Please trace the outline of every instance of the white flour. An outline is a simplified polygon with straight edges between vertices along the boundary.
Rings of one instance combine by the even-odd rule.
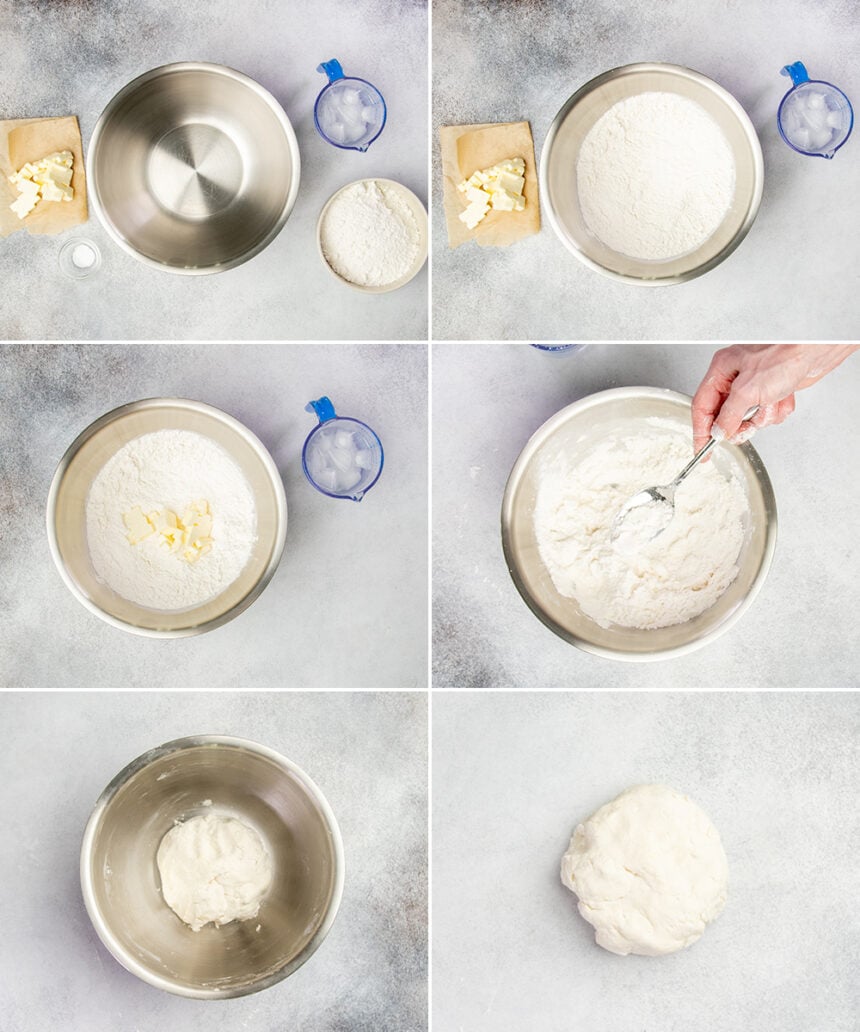
[[[700,247],[719,227],[732,204],[736,172],[731,148],[716,121],[696,102],[671,92],[648,92],[617,102],[599,119],[584,138],[577,164],[577,183],[580,206],[587,227],[609,248],[640,260],[668,260]]]
[[[177,610],[199,605],[220,593],[237,578],[248,561],[256,538],[256,512],[252,490],[240,469],[226,451],[209,438],[193,432],[168,430],[143,435],[127,443],[101,468],[90,489],[86,505],[87,540],[91,559],[97,575],[121,596],[140,605],[159,610]],[[212,550],[193,564],[180,561],[176,555],[147,539],[132,547],[122,516],[138,505],[146,512],[167,509],[180,512],[194,499],[207,499],[212,515]]]
[[[375,181],[354,183],[337,196],[330,206],[322,222],[320,236],[322,248],[327,262],[342,277],[360,286],[385,286],[393,283],[409,272],[419,253],[420,229],[414,214],[397,189]]]
[[[609,435],[583,458],[560,455],[542,470],[533,521],[540,554],[560,595],[576,599],[584,613],[603,627],[614,625],[651,629],[682,623],[709,609],[738,575],[737,560],[744,541],[743,519],[748,507],[743,490],[737,479],[727,480],[712,463],[697,466],[675,493],[675,516],[661,534],[649,541],[652,513],[644,511],[640,547],[635,547],[635,524],[620,542],[610,540],[612,521],[626,500],[644,487],[669,483],[691,457],[690,433],[671,420],[649,420],[632,425],[630,430]]]

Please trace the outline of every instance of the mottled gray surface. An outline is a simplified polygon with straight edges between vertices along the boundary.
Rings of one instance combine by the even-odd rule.
[[[44,345],[0,343],[0,587],[0,685],[7,687],[210,688],[408,688],[425,686],[427,677],[427,367],[426,344],[112,344]],[[288,506],[287,542],[280,568],[259,599],[233,622],[202,636],[170,640],[144,639],[108,626],[81,606],[63,584],[51,558],[44,526],[45,501],[56,465],[77,434],[99,416],[122,403],[154,396],[188,397],[215,405],[244,422],[268,447],[284,479]],[[379,434],[387,456],[382,476],[360,504],[328,498],[311,487],[301,470],[301,449],[316,420],[303,406],[327,393],[340,413],[367,421]]]
[[[860,778],[856,747],[860,718],[857,694],[539,694],[435,695],[433,703],[433,1023],[440,1032],[691,1032],[745,1032],[749,1030],[853,1032],[857,1026],[860,935],[852,902],[860,890],[856,856]],[[594,944],[592,928],[577,914],[575,897],[560,883],[559,864],[576,824],[627,787],[642,782],[666,783],[690,795],[709,815],[719,831],[729,861],[729,896],[726,910],[691,948],[667,957],[614,956]]]
[[[0,694],[0,719],[6,731],[0,809],[5,830],[0,843],[0,874],[7,887],[0,900],[0,984],[3,1000],[2,1029],[18,1032],[152,1032],[163,1029],[203,1032],[216,1028],[254,1032],[419,1032],[426,1029],[427,791],[426,695],[393,693],[223,694]],[[310,961],[282,983],[247,998],[211,1002],[182,999],[154,989],[125,971],[102,946],[86,914],[79,886],[78,857],[85,824],[101,790],[126,763],[161,742],[197,733],[220,733],[253,739],[279,751],[303,768],[322,790],[336,815],[344,841],[346,876],[343,900],[330,934]]]
[[[802,59],[812,75],[840,85],[857,106],[860,101],[860,27],[855,0],[787,1],[780,5],[719,0],[666,0],[660,3],[613,0],[528,0],[486,3],[481,0],[437,0],[433,7],[434,173],[434,337],[492,339],[853,339],[860,323],[860,216],[854,197],[860,140],[855,135],[832,161],[795,155],[780,139],[776,125],[776,109],[790,82],[778,73],[785,64]],[[678,286],[645,290],[610,280],[588,269],[564,248],[545,219],[541,233],[507,249],[479,248],[471,244],[449,251],[441,212],[441,177],[438,162],[438,124],[530,120],[538,157],[551,122],[566,99],[592,77],[608,69],[636,61],[662,61],[686,65],[708,75],[730,90],[746,108],[761,138],[766,174],[762,208],[748,237],[728,261],[698,280]]]
[[[591,344],[576,353],[548,354],[523,344],[439,344],[433,344],[434,594],[434,685],[494,688],[771,688],[860,687],[856,617],[860,594],[856,573],[856,527],[860,493],[856,476],[857,398],[860,381],[860,355],[855,355],[819,384],[797,395],[797,411],[785,424],[759,432],[754,441],[773,483],[780,518],[775,560],[759,596],[737,624],[715,642],[690,655],[648,664],[620,662],[583,653],[545,629],[522,602],[507,572],[500,541],[500,509],[507,476],[531,434],[554,413],[581,397],[610,387],[634,385],[665,387],[693,394],[717,345]]]
[[[277,240],[250,262],[228,273],[199,277],[177,276],[142,265],[114,244],[93,214],[88,224],[58,237],[32,237],[22,232],[0,242],[0,338],[403,339],[427,337],[427,270],[401,290],[385,295],[364,295],[334,280],[317,253],[316,222],[324,202],[340,186],[367,175],[399,179],[427,203],[427,10],[422,0],[362,0],[350,3],[339,0],[190,0],[181,4],[157,0],[77,0],[61,3],[7,2],[0,5],[4,73],[0,82],[0,118],[78,114],[86,153],[97,117],[115,92],[140,73],[169,62],[195,60],[227,64],[255,78],[279,100],[296,129],[302,161],[301,187],[294,211]],[[326,79],[314,69],[320,62],[337,56],[346,72],[377,84],[388,104],[389,118],[383,133],[365,154],[337,149],[320,139],[313,125],[313,104]],[[80,236],[94,240],[102,250],[103,265],[98,274],[85,281],[70,280],[59,271],[57,253],[65,240]]]

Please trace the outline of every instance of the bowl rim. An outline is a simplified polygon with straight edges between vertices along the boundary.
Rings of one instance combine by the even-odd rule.
[[[82,430],[64,452],[53,475],[46,502],[46,524],[48,541],[53,561],[63,581],[74,597],[88,610],[112,626],[131,633],[152,638],[182,638],[204,633],[226,624],[247,609],[259,596],[274,576],[282,557],[285,545],[288,517],[286,496],[280,472],[266,447],[249,428],[229,414],[207,403],[181,398],[156,397],[126,403],[102,415]],[[58,497],[66,472],[82,446],[103,428],[134,413],[151,409],[176,407],[200,413],[214,418],[231,429],[248,442],[265,467],[276,496],[277,526],[271,555],[264,571],[245,596],[230,609],[211,620],[169,630],[139,627],[105,611],[88,597],[68,571],[60,551],[56,530]]]
[[[732,254],[749,232],[757,216],[763,195],[764,183],[764,162],[760,139],[751,119],[742,105],[727,89],[706,75],[688,67],[667,62],[635,62],[608,70],[592,78],[576,90],[562,105],[552,122],[543,143],[539,167],[539,186],[548,220],[556,236],[565,248],[588,267],[614,280],[641,287],[658,287],[688,282],[708,272]],[[755,172],[755,180],[750,202],[744,221],[733,238],[711,259],[684,273],[646,278],[636,277],[610,270],[587,255],[564,232],[554,210],[548,183],[549,155],[556,136],[569,113],[582,98],[603,84],[616,78],[655,71],[667,72],[703,85],[719,96],[734,113],[744,130],[751,147]]]
[[[693,400],[690,396],[670,389],[639,386],[630,386],[608,389],[590,394],[562,408],[537,428],[520,451],[506,483],[501,510],[501,537],[504,556],[508,571],[521,597],[533,614],[548,628],[565,641],[581,650],[603,658],[632,662],[653,662],[686,655],[708,645],[730,629],[750,607],[765,582],[771,566],[776,546],[778,522],[776,501],[771,480],[758,453],[749,442],[736,446],[752,467],[765,501],[767,522],[764,546],[757,572],[746,596],[714,627],[690,641],[679,645],[650,652],[631,652],[596,644],[558,624],[531,595],[520,573],[511,538],[514,509],[514,500],[527,467],[536,452],[568,418],[572,412],[587,409],[605,400],[616,400],[625,397],[671,399],[689,406]]]
[[[427,210],[424,204],[414,192],[399,181],[379,176],[369,176],[348,182],[335,191],[324,204],[317,219],[316,232],[317,250],[325,268],[341,283],[355,290],[370,294],[378,294],[387,293],[405,286],[415,278],[427,262],[429,245],[429,234]],[[423,214],[419,228],[421,239],[418,254],[410,270],[392,283],[380,286],[369,286],[354,283],[337,273],[328,262],[322,246],[321,233],[322,224],[328,210],[335,199],[347,189],[358,184],[371,182],[382,183],[395,188],[410,198]]]
[[[208,275],[231,270],[250,260],[264,250],[282,230],[292,211],[298,196],[301,174],[301,157],[295,130],[283,107],[271,92],[250,76],[229,66],[211,62],[172,62],[149,70],[139,75],[120,88],[107,103],[98,118],[90,139],[86,161],[86,174],[90,187],[88,194],[89,204],[112,240],[135,259],[158,270],[183,275]],[[280,214],[265,235],[252,247],[242,254],[228,261],[211,265],[190,267],[169,264],[150,257],[137,250],[115,225],[103,207],[99,194],[99,180],[94,167],[100,141],[107,123],[121,102],[129,95],[152,80],[178,72],[198,72],[223,76],[234,80],[258,95],[269,107],[280,124],[286,138],[292,165],[290,188]]]
[[[234,998],[253,994],[280,982],[306,963],[324,941],[336,918],[342,898],[345,878],[345,860],[343,842],[338,822],[325,796],[317,785],[303,769],[277,751],[251,740],[233,736],[204,734],[175,739],[149,750],[135,758],[114,776],[99,796],[86,824],[82,841],[79,861],[81,890],[88,916],[103,945],[127,971],[156,988],[187,998],[214,1000]],[[298,780],[321,812],[330,836],[334,857],[334,880],[331,897],[323,919],[311,938],[297,955],[281,967],[250,985],[224,989],[193,988],[179,985],[167,978],[156,974],[127,951],[113,934],[97,903],[91,867],[95,836],[99,829],[107,807],[124,785],[135,775],[157,759],[186,750],[211,746],[233,748],[259,755],[271,761]]]

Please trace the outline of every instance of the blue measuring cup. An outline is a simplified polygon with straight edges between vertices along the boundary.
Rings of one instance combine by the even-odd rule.
[[[779,106],[777,118],[779,131],[784,141],[798,153],[831,159],[847,140],[853,128],[853,109],[848,97],[833,84],[820,80],[811,80],[803,63],[798,61],[783,68],[780,73],[791,78],[793,85],[783,98]]]
[[[365,152],[381,133],[386,123],[387,109],[383,96],[375,86],[363,79],[345,76],[339,62],[333,59],[319,65],[317,71],[327,75],[329,81],[317,97],[314,108],[314,123],[319,134],[329,143],[341,149],[349,149]]]
[[[338,416],[330,399],[325,396],[308,404],[305,410],[316,414],[320,422],[305,440],[302,455],[303,472],[314,488],[330,497],[348,499],[359,502],[378,480],[384,464],[383,447],[377,434],[366,424],[356,419]]]

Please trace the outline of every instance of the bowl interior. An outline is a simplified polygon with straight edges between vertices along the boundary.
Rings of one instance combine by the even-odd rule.
[[[90,174],[100,213],[113,234],[138,254],[151,261],[179,269],[202,269],[238,263],[261,249],[276,234],[292,207],[298,188],[298,148],[287,116],[264,90],[246,77],[219,67],[177,65],[150,72],[121,90],[106,108],[93,140]]]
[[[740,240],[757,212],[763,183],[761,151],[757,136],[741,105],[721,87],[697,73],[668,65],[631,66],[602,75],[573,95],[560,112],[542,158],[544,199],[555,231],[570,250],[601,269],[621,277],[645,281],[669,281],[707,270],[724,258]],[[733,201],[725,219],[712,236],[692,252],[664,261],[639,260],[616,251],[601,242],[587,227],[580,208],[577,179],[577,165],[581,144],[595,123],[617,102],[647,92],[672,92],[696,102],[719,124],[730,146],[735,160],[735,189]]]
[[[230,418],[212,409],[188,406],[169,400],[148,402],[119,413],[99,427],[72,454],[57,486],[53,527],[59,557],[67,576],[79,593],[104,614],[135,629],[166,634],[199,627],[224,616],[242,603],[266,574],[281,547],[283,531],[282,511],[283,495],[277,472],[264,461],[251,434]],[[256,504],[257,538],[250,557],[240,576],[221,593],[197,607],[172,611],[153,610],[125,599],[99,578],[91,562],[87,543],[86,502],[92,482],[105,463],[128,442],[144,434],[166,429],[198,432],[219,444],[239,466],[251,487]]]
[[[91,884],[97,926],[108,948],[133,972],[168,989],[209,995],[247,990],[299,966],[335,901],[338,863],[333,832],[309,781],[267,756],[236,745],[203,744],[157,755],[131,775],[95,817],[89,851],[85,857],[85,877]],[[232,922],[219,928],[209,924],[196,933],[183,923],[162,899],[156,856],[158,845],[176,821],[211,812],[239,818],[259,832],[274,862],[274,879],[255,919]]]
[[[503,536],[509,569],[527,604],[544,623],[566,640],[588,650],[630,658],[649,658],[701,643],[720,632],[746,607],[767,571],[775,541],[775,503],[770,482],[758,455],[749,444],[739,446],[724,444],[716,449],[711,460],[724,475],[737,475],[749,504],[737,578],[711,608],[686,623],[653,630],[611,626],[605,629],[582,612],[576,600],[559,594],[540,556],[534,528],[534,511],[542,469],[563,452],[569,457],[584,455],[610,432],[629,427],[632,420],[660,417],[673,420],[682,428],[690,428],[690,399],[673,392],[638,388],[622,388],[591,396],[557,413],[536,432],[517,461],[508,484],[503,509]]]

